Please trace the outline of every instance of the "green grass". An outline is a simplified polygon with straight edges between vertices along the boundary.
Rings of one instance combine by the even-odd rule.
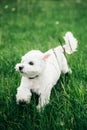
[[[87,4],[86,0],[37,0],[39,1],[33,0],[28,0],[24,1],[18,0],[14,1],[10,0],[1,0],[0,3],[0,130],[87,130],[87,52],[87,21]],[[17,105],[15,96],[17,87],[19,86],[21,77],[15,70],[14,67],[16,63],[20,62],[21,56],[27,52],[32,49],[39,49],[43,52],[53,47],[59,45],[58,39],[59,37],[63,43],[63,38],[62,38],[67,31],[71,31],[79,41],[78,52],[77,52],[70,56],[67,56],[69,64],[71,67],[73,72],[71,76],[68,78],[68,82],[66,82],[65,78],[66,77],[62,76],[55,87],[53,88],[50,102],[48,106],[46,106],[45,110],[40,113],[37,112],[36,107],[36,97],[34,94],[30,104],[23,107]],[[59,24],[55,24],[57,20]]]

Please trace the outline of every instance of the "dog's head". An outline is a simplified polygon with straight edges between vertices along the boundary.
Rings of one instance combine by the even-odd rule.
[[[21,63],[18,63],[15,67],[15,69],[21,73],[23,77],[24,76],[25,76],[29,78],[33,78],[40,75],[44,70],[46,65],[46,60],[49,56],[49,54],[45,54],[40,51],[36,50],[33,50],[29,52],[22,57]]]

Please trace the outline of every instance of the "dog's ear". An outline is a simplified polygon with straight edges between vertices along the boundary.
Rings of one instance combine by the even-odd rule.
[[[47,60],[49,58],[50,54],[45,54],[42,59],[45,60]]]

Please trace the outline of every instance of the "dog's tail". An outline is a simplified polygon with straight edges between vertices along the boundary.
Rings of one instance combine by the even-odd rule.
[[[65,45],[63,47],[66,53],[71,54],[76,51],[78,45],[78,41],[77,40],[73,35],[71,32],[67,32],[64,37],[65,43]]]

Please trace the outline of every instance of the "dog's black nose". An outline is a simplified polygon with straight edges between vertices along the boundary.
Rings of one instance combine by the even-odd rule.
[[[23,66],[20,66],[19,68],[20,72],[23,68]]]

